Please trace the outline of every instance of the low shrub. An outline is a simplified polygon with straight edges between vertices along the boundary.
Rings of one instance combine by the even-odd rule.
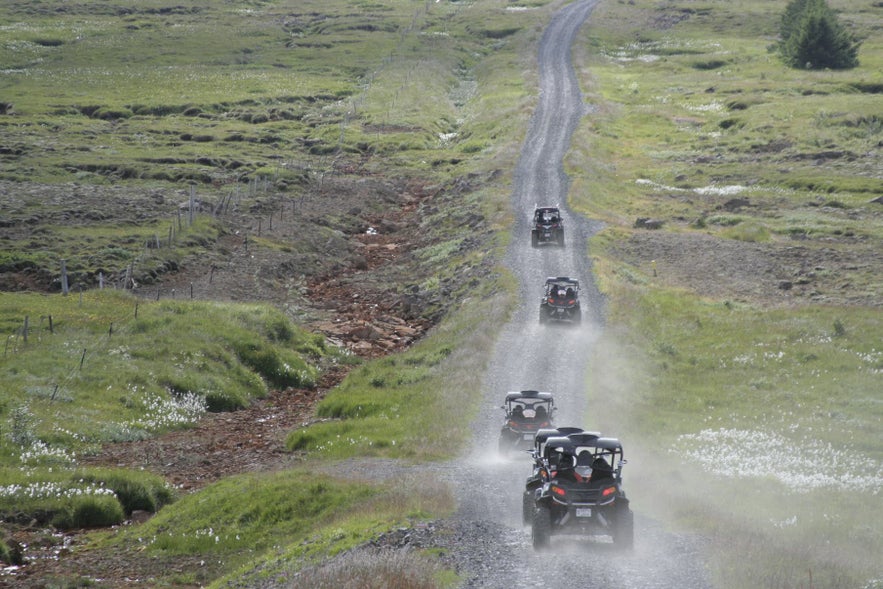
[[[113,495],[84,495],[72,498],[63,508],[56,512],[51,522],[56,528],[63,529],[105,527],[121,523],[125,517],[122,505]]]
[[[23,564],[23,556],[20,547],[12,540],[8,540],[0,539],[0,563],[5,563],[11,565],[19,565]]]
[[[258,341],[237,342],[233,344],[237,355],[243,363],[261,375],[270,384],[280,388],[293,387],[315,387],[316,375],[315,369],[307,364],[296,352],[282,348],[277,348]]]
[[[76,473],[72,478],[82,482],[94,484],[113,490],[126,515],[130,515],[133,511],[142,510],[154,513],[164,506],[175,500],[175,495],[173,490],[162,477],[146,472],[117,469],[111,470],[98,469],[100,470]]]

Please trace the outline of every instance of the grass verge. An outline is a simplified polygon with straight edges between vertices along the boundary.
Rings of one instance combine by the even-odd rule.
[[[609,298],[609,322],[593,357],[588,384],[602,430],[620,431],[633,440],[630,482],[636,508],[707,534],[716,586],[727,588],[808,586],[877,587],[881,577],[877,556],[883,548],[877,501],[883,485],[883,449],[880,444],[881,312],[871,293],[878,281],[870,264],[883,236],[880,213],[871,201],[883,191],[873,160],[880,131],[868,80],[878,81],[883,48],[871,32],[881,22],[859,3],[846,1],[832,5],[864,40],[858,69],[836,72],[809,72],[786,69],[768,49],[776,34],[780,7],[756,2],[695,7],[607,3],[596,8],[576,55],[585,68],[582,83],[595,107],[575,139],[568,166],[574,178],[573,206],[609,223],[589,246],[602,287]],[[796,246],[815,260],[818,274],[837,272],[838,281],[817,282],[816,292],[774,304],[762,296],[710,296],[700,279],[667,280],[655,274],[656,260],[676,237],[692,233],[715,237],[704,245],[743,243],[771,258]],[[625,255],[618,245],[639,238],[658,247],[639,256]],[[634,228],[636,218],[658,219],[664,228],[652,235]],[[836,254],[849,251],[858,263],[833,265]]]

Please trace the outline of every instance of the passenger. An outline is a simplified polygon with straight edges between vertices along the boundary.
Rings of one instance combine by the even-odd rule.
[[[511,414],[512,418],[519,421],[524,419],[524,414],[522,406],[518,405],[513,410]]]
[[[544,406],[540,405],[536,407],[535,414],[535,420],[540,421],[545,421],[547,418],[547,412]]]
[[[592,480],[595,481],[612,478],[613,472],[611,467],[603,457],[596,458],[592,464]]]

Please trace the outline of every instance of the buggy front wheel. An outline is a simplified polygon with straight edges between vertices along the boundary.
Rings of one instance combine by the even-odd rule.
[[[522,524],[526,526],[528,525],[532,525],[534,506],[534,497],[532,491],[527,490],[523,492],[522,501]]]

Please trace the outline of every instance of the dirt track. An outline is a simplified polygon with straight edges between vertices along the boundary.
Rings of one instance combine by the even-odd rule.
[[[521,304],[497,342],[493,360],[482,389],[483,399],[480,414],[474,425],[474,440],[470,457],[450,473],[459,493],[460,508],[455,525],[459,532],[455,558],[470,572],[466,587],[499,588],[524,587],[619,587],[700,588],[708,586],[698,539],[669,533],[641,513],[641,505],[633,505],[636,512],[635,551],[624,554],[612,550],[612,545],[600,539],[552,536],[551,552],[536,553],[531,546],[530,529],[521,527],[521,489],[530,470],[528,459],[499,457],[496,448],[502,411],[498,408],[506,391],[532,389],[554,391],[559,409],[556,424],[591,428],[591,410],[584,398],[584,377],[588,355],[604,325],[604,302],[593,282],[590,261],[586,254],[586,240],[601,227],[599,223],[565,212],[566,246],[531,248],[528,217],[535,204],[566,204],[568,185],[562,162],[575,128],[586,112],[570,60],[570,47],[597,2],[584,0],[564,6],[552,19],[539,46],[540,100],[532,119],[517,168],[513,207],[518,214],[514,237],[507,256],[507,265],[520,280]],[[544,277],[563,274],[579,278],[582,287],[583,323],[576,329],[538,324],[537,315]],[[628,465],[624,472],[625,486],[628,490]],[[623,440],[628,457],[628,439]]]

